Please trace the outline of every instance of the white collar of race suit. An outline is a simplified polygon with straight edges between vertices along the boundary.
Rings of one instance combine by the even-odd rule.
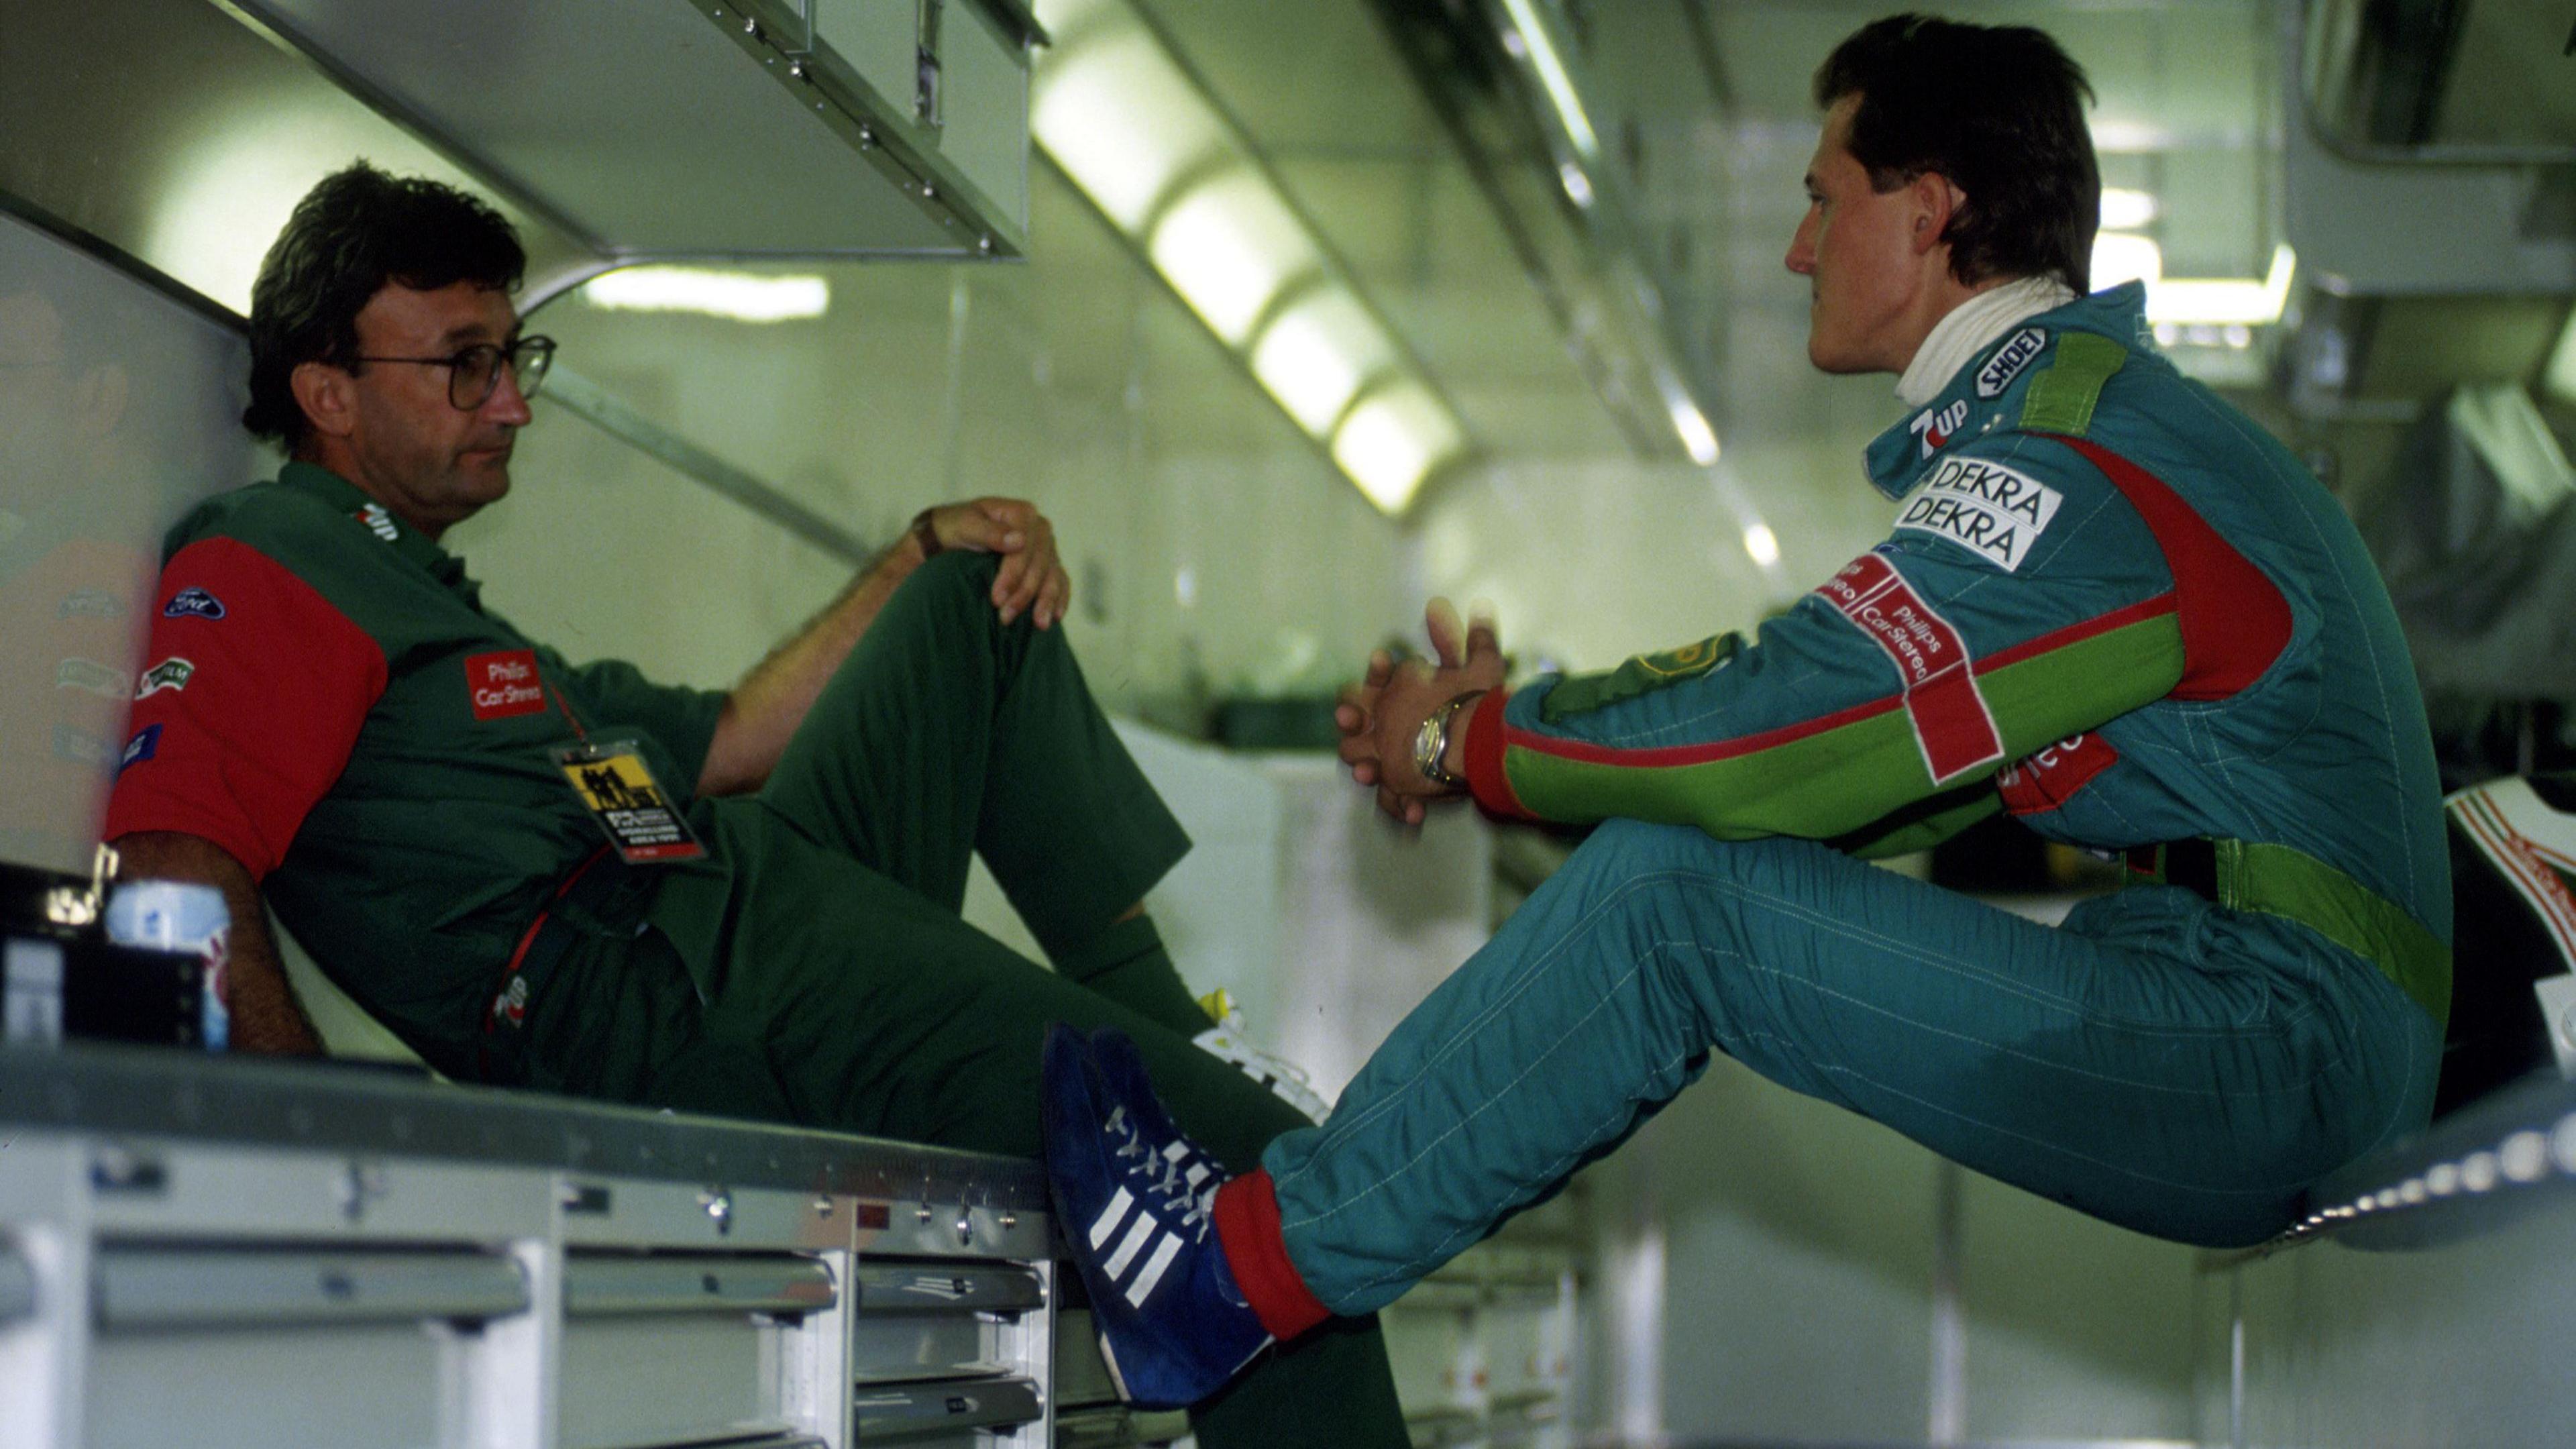
[[[1954,375],[2017,323],[2075,300],[2077,293],[2052,276],[2018,278],[1975,295],[1943,317],[1929,333],[1895,386],[1898,398],[1908,407],[1920,407],[1939,395]]]

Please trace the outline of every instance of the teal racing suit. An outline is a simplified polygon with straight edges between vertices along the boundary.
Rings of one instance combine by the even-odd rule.
[[[2308,1183],[2427,1118],[2449,992],[2450,900],[2439,789],[2415,679],[2385,589],[2339,506],[2284,448],[2145,344],[2141,289],[2130,284],[2030,318],[1975,356],[1930,404],[1869,447],[1870,479],[1899,504],[1891,535],[1748,639],[1732,634],[1480,700],[1468,735],[1472,792],[1492,814],[1601,825],[1509,923],[1389,1037],[1321,1128],[1283,1135],[1264,1154],[1288,1258],[1322,1305],[1343,1314],[1376,1307],[1613,1145],[1700,1072],[1712,1047],[1787,1085],[1862,1112],[1975,1169],[2141,1231],[2202,1244],[2252,1243],[2292,1222]],[[2049,839],[2126,856],[2133,882],[2048,927],[1860,861],[1929,845],[2000,809]]]

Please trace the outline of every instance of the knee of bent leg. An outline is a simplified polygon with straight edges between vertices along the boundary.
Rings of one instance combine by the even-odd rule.
[[[935,596],[944,600],[988,604],[992,586],[1000,565],[1000,555],[966,549],[949,549],[924,561],[905,582],[907,590]]]
[[[908,577],[886,605],[880,622],[895,622],[898,631],[908,619],[913,627],[941,634],[989,630],[998,627],[998,618],[990,596],[1000,562],[996,555],[965,550],[949,550],[926,560]]]

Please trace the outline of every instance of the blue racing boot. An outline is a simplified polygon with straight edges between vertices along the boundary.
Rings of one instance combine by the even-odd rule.
[[[1115,1028],[1100,1028],[1090,1035],[1088,1046],[1110,1104],[1129,1113],[1146,1136],[1162,1141],[1158,1153],[1165,1167],[1161,1170],[1178,1181],[1165,1183],[1166,1190],[1186,1191],[1205,1207],[1226,1178],[1223,1167],[1209,1151],[1186,1134],[1170,1116],[1154,1090],[1141,1056],[1132,1039]]]
[[[1231,1277],[1205,1198],[1194,1192],[1164,1151],[1177,1141],[1158,1102],[1150,1109],[1162,1132],[1112,1094],[1092,1051],[1079,1034],[1060,1024],[1049,1032],[1044,1054],[1042,1119],[1046,1161],[1059,1227],[1090,1295],[1105,1363],[1127,1402],[1146,1408],[1185,1408],[1219,1389],[1272,1342]]]

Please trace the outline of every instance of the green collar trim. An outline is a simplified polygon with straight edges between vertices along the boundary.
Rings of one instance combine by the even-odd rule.
[[[462,577],[462,563],[430,538],[406,524],[349,481],[319,465],[298,461],[288,463],[279,473],[278,484],[312,497],[356,522],[394,549],[397,555],[424,569],[441,582],[453,585]]]

